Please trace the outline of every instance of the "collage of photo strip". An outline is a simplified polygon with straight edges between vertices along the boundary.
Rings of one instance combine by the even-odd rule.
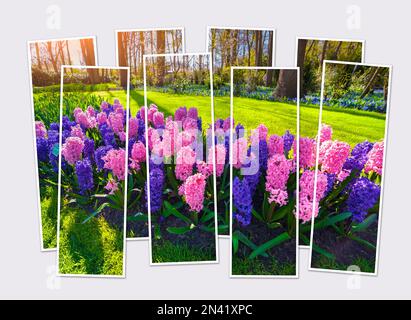
[[[184,28],[158,28],[115,31],[116,47],[116,66],[98,66],[96,36],[87,37],[28,41],[28,54],[33,116],[33,130],[41,246],[42,251],[57,251],[58,276],[105,277],[125,277],[126,241],[145,240],[149,245],[150,266],[219,263],[218,238],[227,238],[231,242],[229,274],[231,278],[299,278],[299,249],[309,249],[309,271],[316,271],[377,275],[383,194],[385,151],[390,95],[391,66],[365,63],[365,40],[358,40],[297,37],[294,67],[279,67],[275,65],[276,30],[267,28],[207,27],[205,52],[187,53],[185,49]]]

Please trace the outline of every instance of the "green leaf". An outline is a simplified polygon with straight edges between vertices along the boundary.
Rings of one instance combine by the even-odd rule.
[[[189,224],[193,223],[192,222],[190,219],[178,211],[172,204],[167,201],[164,201],[164,205],[167,211],[168,216],[169,215],[171,214],[180,219],[184,221]]]
[[[250,240],[242,233],[238,230],[233,233],[233,237],[235,234],[238,238],[240,242],[241,242],[248,247],[253,250],[255,250],[257,247],[257,245],[256,245]],[[269,256],[265,253],[263,253],[262,255],[263,257],[267,257]]]
[[[258,219],[259,221],[264,222],[264,220],[262,216],[254,209],[252,209],[252,215]]]
[[[349,235],[348,237],[353,240],[369,248],[374,251],[376,250],[376,246],[365,240],[353,235]]]
[[[322,220],[314,224],[314,228],[318,230],[318,229],[322,229],[329,226],[334,224],[345,220],[351,217],[353,213],[349,212],[345,212],[340,214],[339,214],[331,216],[331,217],[328,216]]]
[[[92,218],[99,214],[103,209],[109,205],[110,204],[106,202],[106,203],[101,204],[97,209],[97,210],[91,213],[82,223],[83,224],[90,220]]]
[[[326,257],[333,260],[335,259],[335,256],[327,251],[314,244],[312,244],[312,250],[313,250],[318,253],[325,256]],[[310,240],[304,235],[300,234],[300,237],[306,245],[310,245]]]
[[[167,230],[168,232],[179,235],[184,234],[188,232],[194,228],[196,227],[192,224],[190,226],[182,227],[168,227]]]
[[[218,232],[220,233],[228,230],[229,229],[228,225],[219,225],[218,228]]]
[[[335,256],[331,253],[330,253],[327,251],[312,243],[312,250],[313,250],[318,253],[330,259],[335,260]]]
[[[368,217],[362,222],[358,224],[353,226],[352,228],[352,232],[357,232],[365,230],[375,221],[377,220],[377,214],[373,214]]]
[[[287,213],[288,213],[294,209],[296,201],[294,198],[293,200],[288,203],[287,205],[280,208],[274,213],[271,219],[271,221],[276,221],[281,219],[287,215]]]
[[[232,238],[233,252],[235,255],[238,251],[239,243],[239,240],[237,234],[233,234]]]
[[[161,230],[159,226],[160,225],[155,225],[154,230],[154,235],[156,239],[161,239]]]
[[[271,229],[276,229],[283,226],[282,225],[282,224],[278,222],[272,222],[274,223],[269,223],[267,226]]]
[[[259,255],[266,253],[267,250],[282,243],[283,242],[290,239],[290,235],[286,232],[285,232],[270,240],[256,248],[250,255],[248,258],[253,259]]]
[[[200,219],[200,222],[203,223],[204,223],[214,218],[215,217],[215,213],[212,211],[204,209],[206,211],[205,215],[204,213]]]

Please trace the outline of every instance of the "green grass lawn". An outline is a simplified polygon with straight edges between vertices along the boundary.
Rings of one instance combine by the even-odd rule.
[[[42,227],[43,249],[52,249],[57,247],[57,227],[58,197],[58,188],[55,186],[48,186],[43,192],[41,202],[41,217]]]
[[[385,115],[380,113],[349,109],[338,109],[324,106],[322,121],[333,127],[333,138],[347,142],[352,146],[365,140],[374,142],[383,139],[385,131]],[[236,122],[240,122],[247,128],[255,128],[262,122],[268,127],[269,133],[282,134],[288,129],[295,134],[295,119],[296,115],[295,106],[291,104],[257,100],[239,97],[234,98],[234,118]],[[155,92],[148,92],[148,103],[154,103],[167,115],[172,115],[177,108],[184,105],[188,107],[196,106],[203,121],[203,129],[211,121],[210,110],[210,97],[198,96],[189,96]],[[302,105],[300,109],[300,124],[301,136],[315,137],[318,129],[319,106]],[[231,100],[227,97],[214,97],[216,107],[215,114],[216,118],[225,118],[229,113]],[[130,107],[132,115],[136,114],[140,106],[144,105],[144,92],[140,90],[130,90]],[[115,98],[125,101],[125,91],[108,91],[95,93],[110,101]]]
[[[161,263],[184,262],[190,262],[213,261],[216,259],[215,252],[214,250],[204,250],[206,249],[199,250],[196,248],[191,247],[187,244],[174,244],[169,241],[161,241],[161,243],[156,243],[152,245],[152,257],[153,263]]]
[[[84,210],[71,208],[66,205],[61,213],[59,248],[59,271],[63,274],[78,274],[101,275],[122,275],[123,271],[123,236],[123,232],[112,226],[101,216],[94,218],[83,224],[82,223],[88,215]]]
[[[295,263],[286,263],[282,264],[278,263],[276,259],[272,258],[269,266],[263,263],[257,259],[253,259],[241,258],[234,255],[232,258],[232,275],[253,275],[251,276],[259,275],[268,275],[272,276],[281,275],[296,275],[296,267]]]
[[[312,266],[314,268],[333,270],[339,270],[346,271],[351,265],[346,265],[336,262],[336,261],[323,256],[320,257],[313,257]],[[375,273],[375,262],[373,259],[372,261],[362,258],[357,258],[352,262],[351,266],[357,266],[361,272],[370,273]]]

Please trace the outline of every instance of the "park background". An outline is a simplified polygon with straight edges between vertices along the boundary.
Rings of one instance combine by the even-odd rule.
[[[404,31],[411,29],[411,22],[408,17],[411,6],[407,1],[388,6],[385,1],[357,0],[343,0],[336,3],[324,0],[276,2],[268,1],[237,1],[235,5],[229,2],[211,0],[200,7],[193,7],[189,1],[172,1],[144,2],[137,5],[121,0],[111,7],[102,6],[96,1],[87,2],[75,0],[64,4],[60,2],[61,26],[58,30],[48,28],[50,1],[41,1],[34,3],[18,1],[4,5],[1,26],[6,32],[3,39],[8,49],[2,50],[0,62],[3,73],[0,84],[5,96],[3,101],[15,107],[6,108],[11,120],[3,122],[0,130],[4,150],[11,150],[0,161],[4,182],[0,187],[2,198],[1,209],[0,240],[4,264],[0,267],[0,298],[42,298],[61,299],[65,298],[184,299],[252,299],[345,298],[350,299],[373,298],[410,298],[411,275],[401,267],[411,264],[408,242],[404,240],[411,218],[407,210],[408,186],[411,175],[406,168],[411,152],[405,145],[409,144],[409,122],[411,111],[409,107],[409,60],[410,44],[403,39]],[[127,278],[123,280],[55,278],[56,254],[40,253],[32,128],[32,123],[26,43],[29,40],[90,35],[97,35],[98,56],[100,65],[115,65],[115,30],[125,28],[143,28],[167,26],[185,26],[187,52],[205,51],[206,25],[275,27],[277,31],[276,66],[294,66],[296,36],[366,39],[365,62],[393,65],[391,112],[389,124],[380,260],[378,277],[355,278],[345,275],[308,271],[308,250],[300,250],[300,280],[244,280],[228,278],[229,239],[220,239],[220,264],[177,267],[149,267],[148,241],[127,242]],[[155,14],[142,14],[136,19],[136,9],[140,12],[155,12]],[[358,26],[355,11],[360,9]],[[252,10],[243,11],[252,5]]]

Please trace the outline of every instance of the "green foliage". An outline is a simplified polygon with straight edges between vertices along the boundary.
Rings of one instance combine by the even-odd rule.
[[[87,92],[98,91],[106,91],[110,90],[118,88],[116,87],[118,86],[114,83],[104,83],[89,85],[91,84],[75,83],[64,84],[64,92],[75,92],[77,93],[87,91]],[[60,84],[55,84],[57,85],[53,85],[45,87],[34,87],[33,89],[33,93],[37,94],[41,93],[50,92],[60,93],[61,88]]]
[[[323,52],[324,54],[324,60],[335,60],[346,61],[361,62],[362,56],[362,43],[358,42],[353,42],[327,41],[327,46],[325,51],[323,51],[325,43],[323,40],[308,40],[306,47],[306,52],[303,69],[302,71],[303,79],[302,85],[304,94],[310,94],[315,93],[319,94],[321,87],[322,70],[321,59]]]

